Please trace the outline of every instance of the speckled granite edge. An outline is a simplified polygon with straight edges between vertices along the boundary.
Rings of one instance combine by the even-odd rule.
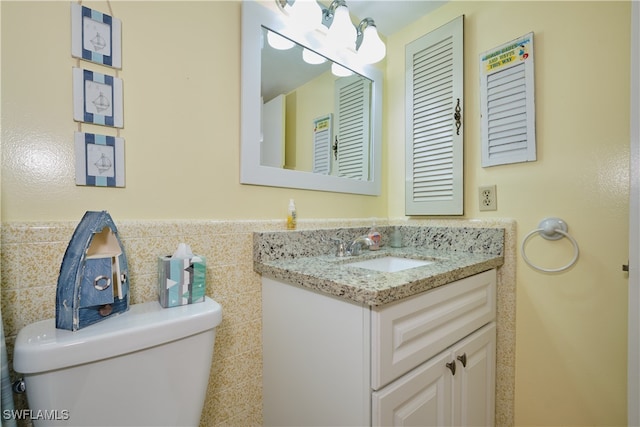
[[[258,232],[253,234],[254,248],[254,262],[263,262],[286,259],[319,256],[335,253],[336,244],[335,240],[352,241],[356,238],[367,233],[368,227],[273,232]],[[411,247],[444,251],[475,253],[504,256],[504,228],[439,227],[409,226],[397,226],[403,237],[403,247]],[[383,245],[387,243],[391,232],[394,227],[385,226],[378,228],[382,235],[382,241]]]
[[[383,249],[379,253],[363,255],[351,260],[360,260],[380,256],[403,256],[420,259],[439,258],[443,260],[427,266],[391,273],[355,269],[347,264],[338,262],[325,256],[303,258],[291,260],[277,260],[254,264],[255,270],[268,277],[356,303],[372,306],[381,306],[410,297],[429,290],[503,265],[503,257],[490,255],[414,250],[397,251]]]
[[[399,226],[403,239],[403,248],[390,248],[386,243],[392,227],[378,227],[383,236],[383,248],[378,252],[368,251],[357,257],[340,258],[335,256],[336,240],[348,242],[367,233],[368,228],[347,228],[276,232],[254,233],[254,270],[264,275],[358,303],[379,306],[403,299],[468,276],[501,266],[504,262],[504,246],[505,230],[499,228],[441,227]],[[366,275],[359,269],[348,268],[342,263],[365,257],[379,256],[385,254],[413,258],[439,258],[439,262],[429,266],[393,273],[370,272]]]

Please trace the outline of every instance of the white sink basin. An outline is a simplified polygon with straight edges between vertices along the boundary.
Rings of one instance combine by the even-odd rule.
[[[377,258],[347,263],[344,265],[383,272],[396,272],[427,265],[434,263],[436,261],[429,261],[398,257],[390,256]]]

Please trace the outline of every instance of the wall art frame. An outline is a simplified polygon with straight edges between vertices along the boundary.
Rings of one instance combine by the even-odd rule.
[[[125,187],[125,167],[124,138],[91,133],[75,132],[74,136],[76,163],[76,185],[102,187]]]
[[[112,127],[123,128],[123,84],[122,79],[88,70],[73,67],[73,88],[74,120],[89,123]]]
[[[481,167],[487,167],[517,163],[537,161],[536,140],[534,54],[534,33],[530,32],[521,37],[481,53],[479,57],[481,129]]]
[[[72,56],[78,58],[119,69],[122,67],[122,24],[120,19],[76,3],[71,3]]]

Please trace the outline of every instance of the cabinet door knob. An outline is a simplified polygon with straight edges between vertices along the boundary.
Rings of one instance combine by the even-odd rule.
[[[453,375],[455,375],[456,369],[456,363],[455,361],[451,361],[453,362],[446,363],[446,367],[450,369]]]
[[[467,362],[467,358],[466,353],[462,353],[464,354],[457,356],[457,360],[458,360],[462,363],[463,367],[466,367]]]

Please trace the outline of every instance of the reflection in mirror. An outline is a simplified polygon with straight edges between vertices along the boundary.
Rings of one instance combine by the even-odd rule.
[[[262,27],[263,43],[261,58],[262,133],[261,150],[261,165],[345,177],[362,180],[369,180],[370,160],[370,106],[372,81],[269,29]]]
[[[359,63],[354,53],[331,51],[317,30],[304,33],[288,23],[288,17],[256,1],[243,1],[242,32],[242,88],[241,183],[373,195],[380,195],[382,74],[376,67]],[[268,40],[283,36],[286,42],[295,40],[294,46],[287,50],[274,49]],[[337,70],[348,71],[349,77],[337,77]],[[295,56],[297,65],[290,64],[288,56]],[[343,100],[350,97],[354,101],[351,105]]]

